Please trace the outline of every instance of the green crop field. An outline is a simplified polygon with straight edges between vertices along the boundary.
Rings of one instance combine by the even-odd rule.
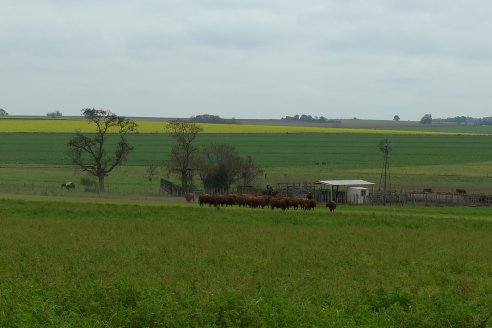
[[[255,133],[251,134],[201,134],[197,140],[198,145],[226,141],[234,146],[241,155],[251,155],[264,170],[264,174],[256,181],[260,185],[285,181],[315,181],[321,179],[364,179],[378,183],[382,159],[377,146],[380,139],[387,137],[391,138],[394,148],[390,158],[391,178],[394,188],[416,190],[430,187],[436,190],[451,191],[459,187],[478,193],[490,193],[492,188],[492,136],[456,135],[423,135],[341,134],[302,133],[266,134]],[[0,141],[0,168],[1,190],[33,190],[37,185],[40,189],[58,191],[59,181],[78,181],[82,175],[71,166],[66,153],[67,142],[73,134],[64,133],[2,133]],[[165,134],[130,134],[129,139],[135,149],[129,156],[126,164],[112,173],[107,180],[110,190],[128,193],[158,193],[158,181],[147,182],[144,168],[151,163],[158,164],[167,159],[173,141]],[[166,176],[161,170],[159,177]]]
[[[312,212],[230,208],[204,208],[181,202],[155,203],[115,203],[90,200],[65,201],[45,197],[25,200],[10,198],[0,200],[0,327],[215,327],[219,326],[272,327],[476,327],[492,310],[492,224],[489,208],[391,208],[340,206],[334,214],[319,208]]]

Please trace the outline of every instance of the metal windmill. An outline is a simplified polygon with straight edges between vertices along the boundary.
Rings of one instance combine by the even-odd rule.
[[[383,190],[385,194],[389,185],[389,190],[391,187],[390,177],[389,164],[389,155],[393,149],[392,146],[391,140],[390,140],[386,138],[380,141],[378,146],[380,151],[383,153],[383,165],[380,178],[380,182],[379,187],[383,186]]]

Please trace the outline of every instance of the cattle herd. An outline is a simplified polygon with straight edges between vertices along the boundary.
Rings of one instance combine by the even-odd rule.
[[[270,208],[273,210],[276,208],[284,211],[289,208],[293,209],[314,210],[317,205],[315,200],[307,198],[295,198],[279,197],[267,195],[261,195],[257,196],[253,195],[238,194],[224,195],[215,195],[203,194],[198,197],[199,206],[203,206],[206,205],[218,207],[219,206],[231,206],[235,205],[253,208]],[[326,204],[330,211],[334,211],[336,207],[335,201],[331,201]],[[191,197],[185,197],[187,201]]]

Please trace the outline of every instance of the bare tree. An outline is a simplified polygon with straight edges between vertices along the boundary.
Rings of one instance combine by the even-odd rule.
[[[99,109],[87,108],[82,110],[82,114],[90,123],[94,123],[96,127],[96,131],[94,136],[89,136],[77,131],[75,136],[68,142],[68,151],[73,164],[77,165],[82,171],[98,178],[99,191],[104,193],[104,181],[106,176],[116,167],[122,165],[126,159],[128,154],[133,148],[128,142],[126,138],[126,133],[136,132],[137,124],[133,121],[124,117],[118,116],[109,111]],[[120,140],[116,143],[113,155],[107,151],[108,142],[111,146],[112,144],[109,139],[109,134],[117,135]]]
[[[241,169],[239,173],[238,182],[245,186],[247,185],[251,185],[259,175],[263,173],[263,169],[262,171],[256,164],[251,156],[247,155],[246,157],[241,160]]]
[[[151,163],[147,165],[145,169],[146,175],[148,179],[149,182],[152,182],[154,177],[157,175],[159,166],[158,165],[154,163]]]
[[[178,120],[167,121],[165,129],[170,136],[176,140],[176,144],[171,150],[170,159],[167,164],[167,169],[170,174],[177,174],[180,178],[182,187],[186,190],[192,189],[193,183],[193,177],[196,166],[198,148],[194,146],[194,142],[197,136],[203,129],[195,123]]]

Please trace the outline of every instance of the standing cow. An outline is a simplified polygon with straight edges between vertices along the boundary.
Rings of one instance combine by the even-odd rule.
[[[61,186],[62,188],[66,188],[67,190],[74,189],[75,189],[75,184],[72,182],[64,182],[66,183],[62,183]]]
[[[334,201],[328,201],[330,202],[326,203],[326,207],[329,208],[330,212],[334,212],[336,208],[336,202]]]
[[[189,192],[185,194],[185,198],[186,202],[190,202],[192,201],[194,202],[195,200],[195,196],[193,192]]]

